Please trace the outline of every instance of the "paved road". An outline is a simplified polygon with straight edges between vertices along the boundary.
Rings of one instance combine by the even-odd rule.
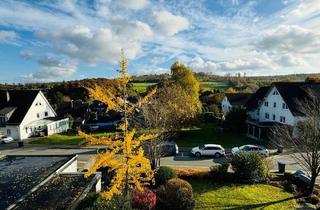
[[[4,155],[65,155],[78,154],[79,169],[88,168],[92,163],[91,158],[96,154],[99,147],[94,147],[86,148],[78,146],[68,145],[63,145],[59,146],[53,145],[39,145],[25,144],[25,146],[19,149],[16,142],[4,145],[0,145],[0,153]],[[226,158],[215,158],[205,157],[197,158],[192,156],[187,152],[180,152],[178,156],[172,157],[165,157],[161,159],[161,165],[164,165],[174,167],[206,168],[209,169],[210,166],[226,161]],[[284,161],[286,164],[286,170],[294,171],[302,168],[287,154],[281,154],[269,157],[272,161],[272,170],[277,170],[277,161]]]

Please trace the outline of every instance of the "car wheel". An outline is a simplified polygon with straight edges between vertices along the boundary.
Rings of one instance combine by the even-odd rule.
[[[195,154],[196,157],[200,157],[201,155],[202,154],[198,152],[196,153]]]
[[[221,156],[221,154],[219,153],[215,153],[214,157],[216,158],[220,158]]]

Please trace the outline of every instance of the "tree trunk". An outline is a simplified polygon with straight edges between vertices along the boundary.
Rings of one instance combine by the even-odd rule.
[[[313,193],[314,188],[316,180],[317,174],[316,173],[312,173],[311,180],[311,181],[308,188],[307,194],[310,195]]]

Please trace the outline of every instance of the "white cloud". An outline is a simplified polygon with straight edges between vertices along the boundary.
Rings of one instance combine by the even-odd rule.
[[[284,52],[288,52],[292,53],[297,52],[303,53],[312,51],[315,49],[320,49],[320,36],[312,31],[308,29],[299,26],[293,25],[283,25],[268,31],[264,33],[263,38],[257,43],[257,47],[263,50],[271,51]]]
[[[39,58],[38,62],[40,66],[40,70],[34,73],[22,76],[22,79],[26,81],[53,81],[70,77],[71,76],[76,72],[77,68],[75,64],[65,60],[49,57],[45,57],[40,59]]]
[[[57,31],[42,31],[38,33],[39,37],[43,39],[56,44],[56,49],[61,52],[73,58],[79,59],[80,61],[91,64],[104,63],[116,63],[119,58],[122,47],[125,51],[126,55],[129,59],[134,59],[138,54],[142,52],[142,47],[141,49],[142,42],[149,40],[153,37],[153,33],[150,27],[145,23],[139,21],[131,22],[124,22],[121,20],[116,20],[113,22],[114,26],[112,29],[105,27],[106,28],[101,28],[95,31],[85,26],[77,26]]]
[[[20,53],[20,57],[24,59],[28,59],[32,56],[32,52],[28,51],[21,51]]]
[[[171,36],[175,34],[188,28],[189,27],[189,23],[187,19],[181,16],[177,16],[167,11],[157,11],[155,12],[154,12],[152,17],[154,20],[155,24],[155,28],[162,33],[166,35]]]
[[[296,56],[289,54],[285,54],[287,55],[282,55],[277,61],[280,65],[288,67],[293,66],[300,66],[304,64],[305,62],[303,58],[301,57]]]
[[[2,30],[4,31],[0,31],[0,42],[8,42],[16,40],[18,36],[14,31],[6,31]]]
[[[140,10],[146,7],[149,3],[149,1],[147,0],[116,0],[114,1],[116,5],[124,8],[135,10]]]

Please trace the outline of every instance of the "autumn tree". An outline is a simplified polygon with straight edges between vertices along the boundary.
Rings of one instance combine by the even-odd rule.
[[[108,172],[115,174],[112,179],[110,185],[106,191],[102,192],[102,196],[107,199],[111,199],[115,195],[119,195],[123,194],[126,196],[129,204],[129,197],[130,193],[133,189],[137,189],[143,192],[143,186],[150,184],[153,180],[153,170],[151,169],[150,162],[144,155],[144,151],[141,146],[142,142],[156,138],[157,134],[144,134],[137,137],[135,134],[136,130],[129,126],[129,119],[136,107],[140,104],[144,103],[156,90],[152,91],[144,97],[140,99],[138,103],[134,104],[128,104],[127,99],[127,86],[130,78],[127,72],[127,60],[122,56],[120,63],[121,70],[120,68],[121,77],[117,79],[120,85],[119,88],[120,91],[118,95],[111,93],[106,87],[97,85],[94,87],[88,89],[91,97],[108,105],[108,108],[123,113],[123,123],[118,127],[123,131],[121,135],[105,136],[97,138],[86,134],[80,131],[80,135],[84,137],[87,142],[92,145],[106,145],[106,152],[101,153],[96,156],[94,164],[84,176],[89,176],[96,172],[100,168],[105,167],[109,168]]]
[[[190,69],[184,65],[177,62],[171,66],[171,78],[166,78],[157,85],[157,92],[150,98],[148,102],[141,107],[142,113],[142,127],[145,128],[156,129],[159,133],[158,138],[148,142],[148,153],[154,168],[160,165],[160,157],[164,154],[161,150],[161,144],[172,136],[174,131],[194,120],[201,110],[201,105],[199,97],[200,84]]]
[[[301,102],[297,104],[302,115],[301,120],[293,129],[289,126],[284,125],[276,127],[272,131],[272,135],[270,136],[275,144],[284,146],[284,147],[292,149],[292,153],[290,155],[299,165],[311,175],[311,181],[308,187],[307,193],[311,195],[314,189],[315,182],[320,172],[320,108],[319,110],[320,104],[319,95],[317,95],[311,91],[306,91],[308,99]]]

